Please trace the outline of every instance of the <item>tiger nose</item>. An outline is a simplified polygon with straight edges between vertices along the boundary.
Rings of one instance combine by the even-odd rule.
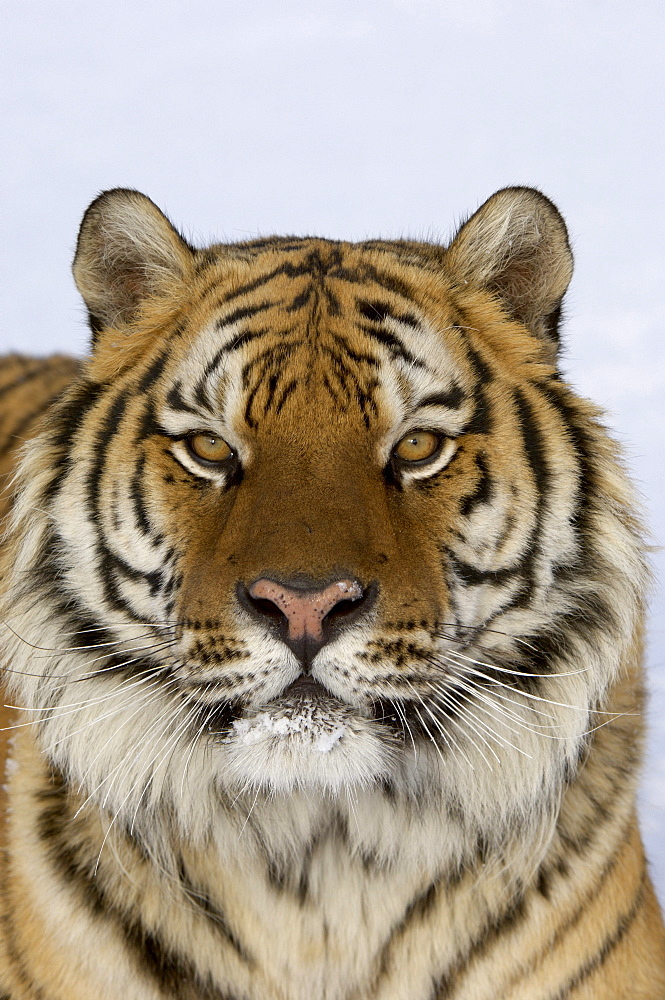
[[[247,590],[257,613],[273,619],[275,611],[279,611],[286,621],[287,629],[285,638],[288,644],[301,645],[303,641],[321,646],[325,641],[323,627],[324,619],[343,602],[359,602],[364,596],[363,588],[357,580],[345,579],[335,581],[322,589],[316,590],[297,588],[266,578],[261,578],[253,583]]]

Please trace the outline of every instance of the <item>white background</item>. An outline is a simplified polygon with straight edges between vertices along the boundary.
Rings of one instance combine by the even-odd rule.
[[[665,370],[663,283],[665,256],[663,233],[665,6],[662,0],[329,0],[112,0],[4,0],[0,17],[3,42],[0,88],[5,156],[0,171],[0,217],[3,225],[0,347],[33,352],[86,351],[87,331],[69,270],[80,215],[101,188],[130,185],[148,193],[195,242],[242,239],[275,231],[359,239],[371,235],[446,238],[459,220],[499,187],[515,183],[537,186],[558,204],[570,226],[577,267],[567,302],[565,371],[578,387],[606,407],[646,501],[653,541],[665,542],[663,449]],[[643,827],[661,899],[665,900],[665,605],[661,582],[654,593],[650,630],[650,748],[642,800]],[[653,561],[662,574],[665,559],[657,552]]]

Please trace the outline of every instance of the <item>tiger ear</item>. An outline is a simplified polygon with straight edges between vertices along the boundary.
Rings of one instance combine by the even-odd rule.
[[[166,293],[185,278],[191,266],[194,251],[152,201],[138,191],[118,188],[104,192],[89,206],[82,220],[73,265],[74,279],[87,307],[93,335],[110,326],[116,327],[130,323],[144,300],[152,296]]]
[[[565,224],[556,207],[537,190],[523,187],[511,187],[499,191],[489,198],[461,228],[447,251],[446,264],[456,280],[483,288],[498,295],[511,315],[528,327],[533,334],[557,346],[561,301],[572,276],[573,260]]]

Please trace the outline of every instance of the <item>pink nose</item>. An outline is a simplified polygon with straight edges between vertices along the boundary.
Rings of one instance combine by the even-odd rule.
[[[269,579],[259,579],[249,587],[249,594],[253,599],[268,601],[275,605],[288,621],[288,640],[294,641],[310,638],[318,642],[323,642],[323,634],[322,623],[327,614],[341,601],[358,601],[363,595],[363,589],[357,581],[349,580],[336,581],[319,591],[302,591],[288,587]]]

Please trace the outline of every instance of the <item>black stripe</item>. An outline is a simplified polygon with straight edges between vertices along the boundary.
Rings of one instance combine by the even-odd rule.
[[[416,406],[419,408],[431,406],[441,406],[450,409],[458,409],[466,400],[466,394],[460,385],[454,383],[449,390],[428,396],[417,402]]]
[[[566,936],[578,925],[587,912],[590,904],[597,899],[608,879],[615,870],[623,854],[623,850],[633,831],[634,827],[632,819],[621,837],[611,857],[604,865],[598,878],[586,893],[575,909],[556,930],[541,951],[530,959],[505,985],[505,991],[511,990],[540,966],[543,961],[557,949]],[[537,889],[549,902],[555,876],[565,879],[569,878],[569,870],[564,858],[559,858],[557,863],[550,865],[549,872],[543,872],[545,865],[541,866],[537,882]],[[547,892],[542,891],[543,875],[547,886]]]
[[[540,429],[533,409],[522,390],[516,388],[513,393],[513,400],[518,415],[520,430],[524,445],[526,458],[533,474],[534,482],[538,494],[542,497],[546,495],[550,479],[550,475],[543,435]]]
[[[330,288],[326,286],[323,291],[327,302],[329,314],[332,316],[337,316],[341,315],[342,309],[339,300]]]
[[[187,871],[182,857],[179,866],[178,879],[179,885],[187,897],[199,913],[204,916],[211,927],[227,943],[231,945],[238,955],[246,964],[253,966],[255,961],[238,938],[231,927],[225,914],[214,904],[209,895],[201,887],[194,884]]]
[[[136,521],[141,531],[150,538],[151,542],[155,545],[159,544],[164,540],[161,534],[153,534],[152,526],[149,520],[144,500],[142,489],[142,483],[145,467],[145,454],[141,453],[136,461],[135,471],[130,484],[129,493],[133,508]]]
[[[252,417],[252,409],[255,398],[262,384],[260,380],[259,380],[247,395],[244,413],[245,422],[250,427],[254,428],[258,427],[258,422]]]
[[[105,387],[98,383],[86,381],[80,383],[64,397],[62,404],[58,405],[53,413],[54,427],[50,440],[53,446],[60,454],[55,462],[56,472],[44,495],[45,500],[51,499],[57,491],[68,469],[70,458],[70,453],[77,435],[89,412],[96,404],[105,391]]]
[[[163,372],[169,359],[170,355],[169,351],[164,351],[155,358],[140,378],[137,387],[138,393],[143,393],[150,389]]]
[[[164,430],[156,420],[155,415],[155,407],[152,399],[149,399],[143,409],[136,431],[134,438],[134,445],[137,446],[148,437],[156,435],[164,435]]]
[[[104,385],[86,380],[80,383],[64,397],[62,403],[55,412],[54,429],[51,441],[56,448],[68,452],[71,448],[75,437],[88,412],[96,403],[106,390]]]
[[[163,587],[165,580],[165,574],[163,570],[145,571],[137,569],[128,563],[121,557],[111,551],[105,543],[100,540],[99,549],[103,562],[104,567],[112,570],[118,577],[135,582],[140,582],[148,585],[152,597],[156,596]],[[120,597],[121,601],[125,600]]]
[[[489,401],[485,387],[495,380],[494,374],[490,366],[483,360],[478,351],[467,341],[466,346],[467,357],[475,378],[475,393],[476,401],[474,413],[463,430],[464,434],[489,434],[493,427],[493,418]]]
[[[264,299],[260,303],[238,307],[231,312],[217,319],[215,326],[218,331],[222,331],[224,327],[230,326],[244,319],[247,319],[259,313],[267,310],[278,304]]]
[[[358,364],[364,364],[377,369],[381,364],[374,355],[358,352],[351,347],[346,338],[338,334],[334,334],[333,339],[336,345],[343,350],[345,355]],[[331,353],[331,349],[325,345],[320,345],[320,349],[325,353]]]
[[[520,665],[536,674],[546,673],[557,668],[562,657],[574,655],[579,650],[576,641],[579,636],[588,642],[592,632],[620,636],[621,629],[615,610],[599,595],[590,594],[575,597],[577,606],[570,611],[558,616],[553,626],[528,639],[528,645],[520,657]],[[501,615],[508,609],[502,609]]]
[[[344,405],[344,401],[339,396],[337,392],[332,385],[326,374],[324,372],[322,379],[324,387],[328,392],[334,405],[339,406]]]
[[[535,490],[535,518],[530,542],[526,547],[525,561],[532,574],[540,551],[540,541],[546,504],[546,498],[551,476],[548,464],[544,436],[539,426],[534,410],[521,389],[514,389],[513,398],[524,448],[524,453],[532,474]]]
[[[270,375],[267,385],[267,394],[263,409],[264,416],[267,414],[271,407],[274,400],[275,392],[283,376],[281,372],[277,372]]]
[[[92,450],[93,460],[88,476],[88,495],[91,509],[98,518],[100,513],[99,504],[99,481],[105,465],[107,449],[119,426],[126,412],[128,403],[133,396],[129,388],[125,388],[117,394],[111,402],[101,420],[95,436],[95,442]]]
[[[295,390],[298,384],[298,379],[292,379],[283,389],[279,399],[275,406],[275,412],[279,414],[290,396]]]
[[[67,597],[67,601],[54,609],[54,615],[62,620],[62,628],[67,634],[67,644],[80,649],[87,649],[91,644],[100,645],[114,643],[118,637],[105,627],[100,626],[99,622],[93,618],[84,610],[78,607],[72,607],[71,599]]]
[[[220,348],[214,358],[206,367],[206,373],[211,374],[218,365],[225,354],[230,353],[239,349],[254,340],[261,339],[266,336],[275,335],[276,337],[285,336],[293,332],[293,328],[278,332],[270,327],[263,327],[249,331],[245,331],[236,335],[229,343]]]
[[[518,896],[502,911],[489,916],[479,935],[472,939],[468,947],[462,955],[452,963],[451,967],[435,981],[431,995],[434,1000],[444,1000],[452,995],[462,976],[473,960],[503,936],[512,932],[523,922],[527,915],[527,909],[523,896]]]
[[[407,312],[397,312],[390,307],[387,303],[378,301],[371,301],[363,299],[358,299],[356,303],[358,309],[363,316],[371,321],[379,323],[384,323],[387,319],[391,319],[408,326],[422,333],[420,324],[417,318],[413,313]]]
[[[135,394],[129,386],[119,392],[108,408],[99,425],[92,450],[93,460],[87,479],[88,510],[90,523],[95,526],[97,533],[98,574],[103,586],[105,598],[114,610],[119,610],[130,615],[135,621],[139,620],[131,607],[124,599],[118,590],[116,581],[113,571],[115,558],[110,552],[103,541],[100,533],[102,521],[101,496],[101,480],[104,472],[109,444],[117,432],[120,424],[126,413],[127,406]]]
[[[491,366],[484,360],[479,352],[472,345],[462,329],[458,330],[464,338],[467,357],[475,378],[476,383],[485,386],[495,381],[495,375]]]
[[[520,563],[513,567],[508,567],[495,570],[482,570],[454,556],[451,552],[446,552],[453,569],[465,584],[471,586],[479,585],[488,583],[501,584],[513,579],[523,568]]]
[[[577,531],[578,541],[584,550],[580,559],[581,564],[585,564],[588,551],[590,500],[597,495],[597,478],[593,458],[593,443],[587,428],[583,426],[583,418],[575,409],[573,400],[567,398],[564,386],[559,381],[552,381],[534,383],[534,387],[557,413],[565,428],[564,432],[575,451],[580,471],[580,480],[576,504],[571,516],[571,523]]]
[[[463,499],[460,507],[460,511],[464,517],[468,517],[480,504],[488,503],[492,500],[494,492],[493,481],[490,477],[486,459],[483,453],[479,452],[475,457],[475,462],[478,473],[478,478],[475,486],[472,492]]]
[[[380,270],[367,262],[362,262],[354,270],[341,265],[330,269],[328,273],[329,277],[355,284],[364,284],[375,283],[390,292],[410,301],[413,296],[413,290],[411,286],[394,276]]]
[[[297,295],[286,308],[286,312],[295,312],[304,308],[310,300],[314,292],[314,287],[310,285]]]
[[[220,301],[218,305],[222,306],[267,284],[282,273],[281,267],[277,267],[260,275],[251,281],[237,287],[226,293]],[[219,280],[217,277],[209,291],[216,291],[219,284]]]
[[[379,342],[389,349],[393,358],[400,357],[414,367],[423,368],[427,367],[425,363],[410,352],[398,337],[382,329],[376,329],[364,324],[360,327],[366,335]]]
[[[208,381],[215,372],[226,355],[243,347],[252,341],[262,339],[274,332],[271,327],[263,327],[253,330],[239,333],[229,342],[220,347],[206,365],[196,384],[194,391],[194,398],[203,407],[212,410],[212,406],[207,395]],[[223,319],[218,320],[216,325],[219,331],[227,325],[232,325],[244,318],[248,318],[257,313],[271,308],[272,303],[262,302],[256,306],[240,307]],[[290,329],[276,334],[276,336],[285,336],[294,331]]]
[[[157,935],[143,925],[138,914],[130,915],[115,905],[104,888],[104,880],[95,876],[98,861],[95,846],[84,842],[72,821],[66,786],[61,776],[54,776],[52,784],[45,784],[38,796],[43,806],[38,822],[38,832],[51,859],[68,887],[76,887],[80,897],[93,917],[112,925],[123,938],[139,973],[150,977],[156,986],[178,1000],[234,1000],[229,994],[220,992],[208,976],[201,978],[189,957],[171,948]],[[238,951],[236,936],[224,934],[224,924],[217,922],[214,926],[242,962],[250,967],[254,964],[243,947]]]
[[[632,926],[645,901],[646,879],[646,870],[643,871],[638,890],[629,910],[620,916],[614,930],[607,936],[594,956],[583,965],[577,971],[556,993],[551,995],[551,1000],[564,1000],[586,980],[603,966],[614,950],[622,941]]]
[[[175,411],[198,415],[197,411],[184,400],[182,393],[182,382],[178,381],[170,388],[166,398],[167,405]]]
[[[320,272],[320,256],[316,250],[308,255],[304,262],[297,264],[286,262],[259,276],[255,279],[228,292],[222,300],[224,304],[255,290],[267,284],[276,278],[282,276],[292,278],[315,274]]]
[[[418,893],[405,907],[402,917],[396,921],[391,929],[389,937],[382,947],[378,963],[380,971],[378,976],[383,977],[388,972],[391,957],[390,953],[395,941],[406,933],[412,923],[426,919],[431,913],[436,904],[439,891],[444,881],[442,878],[437,878],[424,890]]]
[[[296,339],[289,341],[282,341],[256,355],[245,363],[242,370],[242,380],[244,389],[249,386],[249,377],[256,367],[262,367],[260,378],[264,377],[267,372],[272,368],[276,369],[286,364],[295,349],[306,342],[302,339]]]

